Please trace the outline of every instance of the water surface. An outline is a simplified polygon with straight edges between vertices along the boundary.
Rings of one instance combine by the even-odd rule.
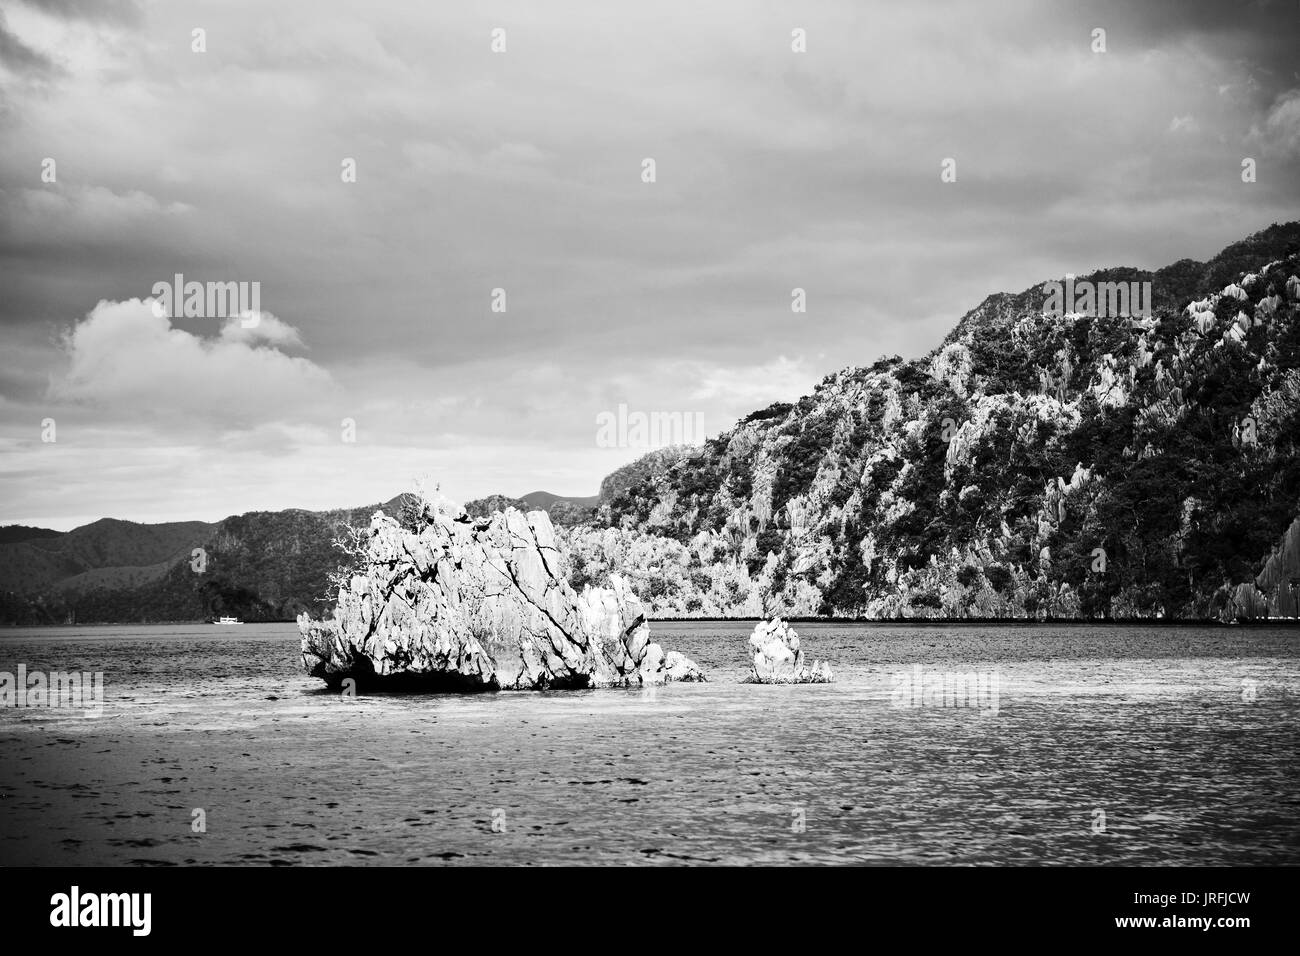
[[[797,625],[808,654],[831,660],[838,679],[831,685],[761,686],[742,684],[749,624],[659,623],[653,638],[698,660],[712,682],[650,689],[344,698],[301,673],[294,625],[88,627],[0,630],[0,669],[104,671],[105,705],[99,718],[61,709],[0,709],[0,860],[7,864],[706,863],[1029,864],[1296,864],[1300,858],[1300,631],[1284,628],[854,625]],[[927,682],[953,673],[997,680],[998,698],[898,699],[917,670]],[[202,810],[206,832],[194,832],[195,810]]]

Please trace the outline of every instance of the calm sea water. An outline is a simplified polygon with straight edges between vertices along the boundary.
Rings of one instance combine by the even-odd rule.
[[[0,860],[7,864],[704,863],[1035,864],[1300,864],[1300,631],[1293,629],[1037,626],[810,625],[798,627],[808,653],[834,663],[836,684],[763,687],[741,684],[749,624],[663,623],[652,626],[654,639],[699,661],[712,682],[642,690],[342,698],[301,673],[293,625],[107,627],[0,630],[0,669],[103,671],[106,703],[99,718],[61,709],[0,709]],[[952,673],[975,675],[975,693],[945,698],[911,694]]]

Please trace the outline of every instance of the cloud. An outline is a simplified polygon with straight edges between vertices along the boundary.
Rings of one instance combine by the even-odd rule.
[[[282,321],[269,312],[249,312],[229,317],[220,331],[221,342],[253,344],[259,343],[281,348],[305,347],[298,329]]]
[[[56,181],[45,188],[27,188],[0,193],[0,205],[5,221],[0,231],[5,247],[11,243],[25,247],[47,244],[114,242],[120,239],[123,230],[155,226],[171,217],[182,217],[193,210],[186,204],[178,201],[165,202],[137,188],[118,192],[104,186]],[[67,174],[69,161],[59,165],[60,156],[48,157],[54,159],[56,175],[61,177]]]
[[[85,403],[109,409],[124,420],[140,414],[152,418],[176,418],[225,427],[251,427],[273,421],[318,419],[317,405],[337,392],[330,374],[304,358],[285,355],[276,345],[302,344],[297,331],[266,312],[256,329],[240,330],[238,320],[229,320],[215,338],[207,338],[172,327],[170,319],[155,314],[152,300],[133,299],[123,302],[102,301],[62,338],[67,362],[66,371],[51,384],[50,399],[78,404]]]
[[[758,365],[742,367],[711,366],[695,366],[689,376],[699,383],[690,393],[690,399],[698,401],[721,399],[756,410],[776,401],[790,401],[811,392],[816,372],[801,358],[792,360],[782,355],[769,362]]]
[[[92,22],[127,24],[136,24],[141,20],[140,8],[131,0],[21,0],[25,5],[56,18],[68,20],[84,20]]]
[[[403,151],[414,170],[422,175],[435,176],[461,175],[514,182],[534,180],[540,177],[547,159],[546,153],[534,144],[522,142],[506,142],[477,152],[457,142],[446,143],[418,141],[404,145]]]
[[[1125,263],[1153,269],[1187,256],[1202,259],[1274,220],[1300,218],[1294,54],[1300,19],[1208,1],[931,3],[870,12],[849,0],[790,6],[668,0],[654,9],[570,0],[555,9],[502,0],[489,20],[477,7],[371,0],[363,16],[339,0],[228,0],[196,16],[188,4],[69,0],[3,4],[22,47],[67,71],[51,81],[0,79],[0,352],[0,437],[14,475],[45,467],[40,479],[0,481],[0,501],[27,496],[29,517],[86,507],[103,514],[147,515],[160,488],[197,488],[189,505],[167,491],[167,509],[358,503],[395,492],[412,474],[431,469],[460,492],[591,491],[630,455],[594,446],[594,415],[613,408],[701,412],[711,433],[762,406],[808,394],[827,373],[889,354],[922,355],[989,292],[1022,290],[1051,276]],[[156,320],[131,302],[173,276],[261,281],[262,321]],[[75,471],[105,455],[135,456],[129,481],[100,472],[68,492]],[[45,413],[60,417],[59,448],[25,446]],[[1237,152],[1261,159],[1259,182],[1241,189]],[[509,53],[491,53],[489,29],[508,27]],[[357,419],[358,444],[339,443],[339,418]],[[1106,27],[1110,53],[1091,53],[1090,30]],[[940,183],[939,160],[957,158],[958,182]],[[40,182],[41,157],[58,160],[58,183]],[[207,28],[208,53],[189,51],[193,26]],[[808,29],[808,53],[790,51],[790,29]],[[491,289],[507,289],[509,312],[490,312]],[[791,313],[792,288],[806,289],[808,313]],[[658,182],[641,183],[641,160],[656,158]],[[342,158],[358,160],[357,182],[340,180]],[[65,339],[51,333],[90,311]],[[177,451],[143,460],[145,444]]]
[[[1300,89],[1292,89],[1279,96],[1269,111],[1264,121],[1263,138],[1273,152],[1288,157],[1300,157]]]
[[[62,71],[56,63],[45,54],[28,46],[16,34],[9,30],[4,11],[0,9],[0,63],[12,73],[32,78],[46,79]]]

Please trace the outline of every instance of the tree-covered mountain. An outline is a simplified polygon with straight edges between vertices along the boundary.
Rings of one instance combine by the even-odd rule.
[[[1294,560],[1300,499],[1300,323],[1300,222],[1266,229],[1203,263],[1184,260],[1154,273],[1116,267],[1074,280],[1074,284],[1150,282],[1150,316],[1100,315],[1053,308],[1046,285],[990,297],[962,318],[940,347],[914,362],[893,358],[831,374],[808,396],[754,413],[689,457],[649,459],[644,475],[601,504],[598,522],[568,532],[577,582],[599,582],[613,569],[626,575],[659,615],[827,614],[880,616],[1231,617],[1265,612],[1295,617],[1300,561]]]
[[[547,512],[555,526],[569,526],[589,522],[595,518],[594,510],[601,500],[601,495],[587,497],[558,495],[544,491],[535,491],[518,498],[497,494],[465,502],[464,507],[471,516],[480,517],[511,507],[524,512],[539,510]]]
[[[14,524],[0,526],[0,545],[42,538],[49,538],[58,537],[64,533],[51,529]]]
[[[109,583],[130,581],[138,583],[160,576],[170,564],[213,532],[215,525],[197,521],[148,524],[104,518],[66,533],[50,532],[0,543],[0,579],[7,590],[30,592],[76,589],[89,582]]]
[[[293,509],[276,512],[251,512],[211,524],[198,522],[158,525],[105,520],[74,530],[57,539],[4,546],[0,553],[25,546],[63,544],[62,550],[49,552],[40,568],[47,570],[56,559],[70,573],[28,584],[32,577],[10,569],[13,562],[27,554],[11,555],[0,564],[0,623],[16,624],[175,621],[199,621],[222,615],[237,616],[244,620],[290,620],[304,609],[318,614],[330,588],[330,579],[344,559],[333,543],[351,527],[366,524],[375,510],[400,513],[403,495],[390,501],[362,508],[315,512]],[[92,555],[99,563],[88,569],[71,561],[70,555],[82,560]],[[150,559],[155,562],[146,567],[133,563]]]

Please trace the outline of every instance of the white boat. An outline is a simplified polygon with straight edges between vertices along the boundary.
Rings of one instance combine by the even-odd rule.
[[[235,617],[222,616],[218,619],[218,623],[222,625],[233,625],[242,623]]]

